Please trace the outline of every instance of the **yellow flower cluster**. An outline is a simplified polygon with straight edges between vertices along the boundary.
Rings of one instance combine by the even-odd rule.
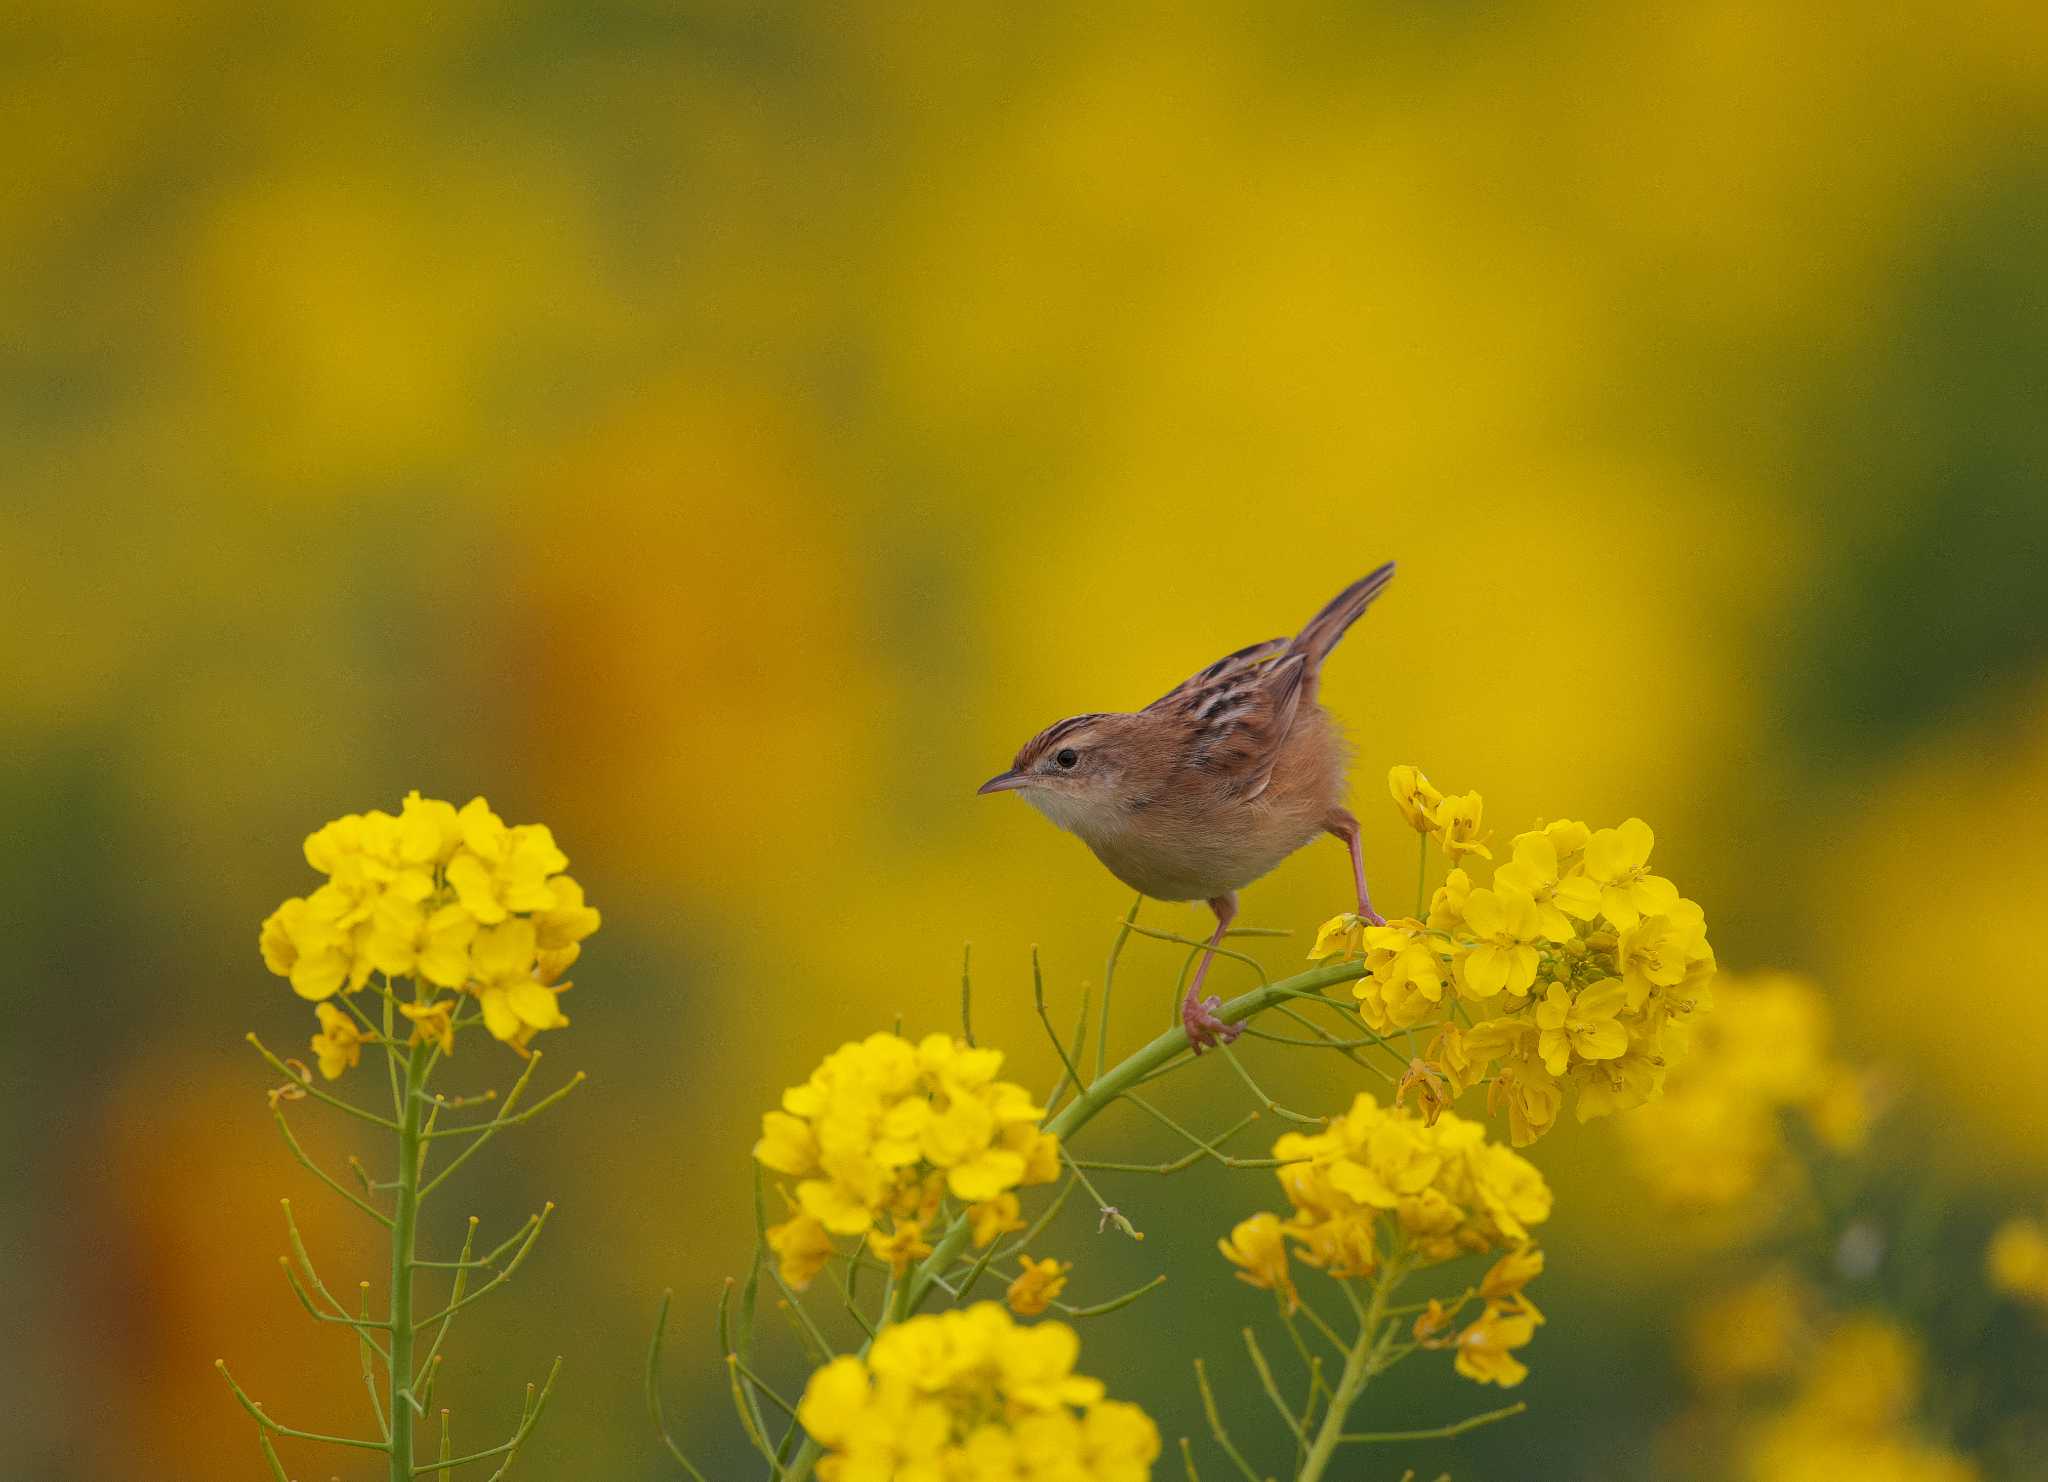
[[[1767,1482],[1838,1482],[1842,1479],[1881,1479],[1885,1482],[1976,1482],[1977,1470],[1967,1459],[1917,1437],[1909,1424],[1920,1391],[1920,1357],[1912,1339],[1889,1321],[1872,1313],[1847,1317],[1825,1336],[1800,1373],[1800,1387],[1786,1408],[1759,1424],[1750,1435],[1743,1474]]]
[[[866,1357],[837,1357],[812,1374],[798,1407],[798,1420],[827,1451],[816,1467],[821,1482],[1144,1482],[1161,1447],[1153,1421],[1133,1404],[1106,1400],[1101,1382],[1072,1373],[1080,1345],[1072,1329],[1058,1322],[1019,1326],[1000,1305],[986,1302],[936,1315],[919,1316],[881,1331]]]
[[[1528,1343],[1545,1318],[1523,1291],[1529,1281],[1542,1272],[1545,1263],[1542,1251],[1526,1246],[1509,1251],[1486,1274],[1478,1286],[1448,1309],[1433,1297],[1413,1324],[1412,1334],[1418,1347],[1453,1350],[1455,1371],[1475,1382],[1513,1387],[1527,1377],[1528,1369],[1513,1352]],[[1454,1335],[1446,1335],[1457,1312],[1476,1295],[1483,1303],[1481,1316]]]
[[[1059,1173],[1059,1141],[1037,1127],[1044,1113],[1022,1086],[997,1079],[1003,1054],[933,1033],[916,1044],[895,1034],[877,1033],[829,1054],[807,1081],[784,1092],[781,1110],[765,1113],[753,1156],[765,1167],[799,1180],[791,1219],[767,1232],[785,1280],[798,1289],[807,1284],[834,1253],[831,1236],[865,1236],[872,1252],[901,1271],[932,1249],[923,1234],[947,1195],[967,1206],[976,1245],[984,1246],[1006,1230],[1020,1228],[1015,1188],[1053,1181]]]
[[[1690,1016],[1706,1005],[1715,963],[1701,909],[1649,866],[1655,836],[1645,823],[1633,818],[1611,829],[1564,819],[1513,838],[1510,858],[1481,886],[1461,865],[1434,894],[1426,919],[1398,919],[1379,927],[1349,913],[1324,924],[1311,958],[1362,954],[1370,971],[1354,988],[1367,1027],[1382,1034],[1434,1020],[1441,1025],[1429,1057],[1457,1092],[1490,1078],[1494,1105],[1506,1104],[1514,1144],[1525,1145],[1552,1127],[1569,1089],[1581,1121],[1638,1105],[1659,1092],[1667,1065],[1683,1051]],[[1434,835],[1452,860],[1492,858],[1480,832],[1480,796],[1444,797],[1413,767],[1396,767],[1389,780],[1398,808],[1417,829]]]
[[[2030,1217],[2015,1217],[2002,1223],[1995,1232],[1986,1252],[1986,1272],[1994,1289],[2048,1310],[2048,1225]]]
[[[1785,973],[1726,978],[1715,987],[1715,1010],[1699,1022],[1688,1059],[1670,1073],[1662,1098],[1616,1125],[1635,1166],[1658,1197],[1675,1206],[1699,1210],[1739,1208],[1767,1215],[1773,1202],[1757,1194],[1778,1191],[1797,1171],[1786,1142],[1785,1117],[1797,1115],[1820,1144],[1838,1152],[1861,1147],[1869,1118],[1869,1097],[1862,1078],[1829,1052],[1830,1017],[1825,998],[1809,982]]]
[[[1238,1225],[1220,1247],[1251,1284],[1290,1295],[1289,1245],[1301,1260],[1339,1278],[1371,1276],[1387,1254],[1399,1249],[1411,1264],[1432,1264],[1470,1253],[1521,1247],[1530,1239],[1529,1227],[1549,1218],[1552,1195],[1539,1170],[1508,1148],[1486,1140],[1482,1125],[1446,1112],[1432,1125],[1403,1107],[1381,1107],[1371,1094],[1360,1092],[1347,1112],[1318,1133],[1289,1132],[1274,1143],[1279,1180],[1293,1210],[1287,1220],[1264,1212]]]
[[[560,980],[601,920],[566,869],[567,860],[544,825],[507,826],[480,797],[461,807],[412,792],[396,816],[379,810],[337,818],[305,839],[307,862],[328,879],[308,896],[286,900],[262,925],[258,942],[266,965],[323,1010],[313,1049],[330,1079],[358,1060],[358,1027],[325,1002],[338,993],[355,993],[379,973],[387,980],[411,978],[418,986],[412,1002],[401,1006],[419,1033],[450,1047],[460,998],[440,999],[438,989],[473,997],[490,1034],[522,1051],[535,1032],[567,1025],[556,997],[571,985]]]

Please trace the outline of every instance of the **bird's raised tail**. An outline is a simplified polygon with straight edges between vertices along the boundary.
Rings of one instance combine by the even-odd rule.
[[[1311,619],[1289,645],[1288,655],[1301,654],[1307,661],[1305,667],[1311,674],[1348,629],[1392,579],[1395,568],[1394,562],[1388,562],[1344,589]]]

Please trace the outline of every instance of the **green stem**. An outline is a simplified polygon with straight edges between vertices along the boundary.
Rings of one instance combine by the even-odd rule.
[[[1176,1024],[1103,1074],[1044,1124],[1064,1143],[1123,1094],[1189,1052],[1187,1032]],[[1262,986],[1223,1004],[1217,1015],[1226,1023],[1242,1023],[1291,997],[1316,996],[1329,987],[1359,978],[1365,972],[1361,961],[1326,963],[1290,978]],[[964,1213],[954,1221],[927,1258],[904,1279],[909,1289],[903,1307],[905,1316],[915,1313],[931,1293],[939,1277],[955,1263],[971,1235],[969,1222]],[[808,1436],[784,1474],[785,1482],[802,1482],[810,1476],[823,1448]]]
[[[412,1393],[414,1361],[413,1279],[416,1229],[420,1199],[422,1095],[429,1048],[424,1040],[413,1047],[404,1067],[396,1176],[396,1201],[391,1224],[390,1359],[389,1363],[390,1475],[392,1482],[412,1482],[414,1471],[415,1398]]]
[[[1129,937],[1144,898],[1142,892],[1135,896],[1110,950],[1105,971],[1098,1030],[1094,1071],[1098,1079],[1103,1073],[1110,1027],[1110,1009],[1114,980],[1121,953]]]
[[[1330,1405],[1319,1427],[1295,1482],[1320,1482],[1343,1440],[1345,1418],[1371,1379],[1387,1365],[1386,1351],[1399,1324],[1390,1324],[1386,1314],[1389,1301],[1400,1281],[1399,1267],[1390,1259],[1375,1279],[1370,1300],[1361,1318],[1357,1339],[1346,1355],[1344,1367],[1331,1396]]]
[[[1426,919],[1428,911],[1427,878],[1428,850],[1430,835],[1422,832],[1419,836],[1419,854],[1417,884],[1417,905],[1415,915],[1418,920]]]

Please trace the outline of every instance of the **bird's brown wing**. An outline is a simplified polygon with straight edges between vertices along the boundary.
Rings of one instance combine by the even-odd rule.
[[[1301,654],[1281,656],[1289,640],[1277,639],[1239,651],[1174,689],[1146,709],[1172,723],[1163,730],[1170,738],[1176,766],[1201,773],[1239,801],[1252,799],[1264,791],[1300,704],[1309,667]]]
[[[1227,655],[1187,678],[1145,708],[1147,712],[1158,712],[1176,708],[1183,699],[1214,692],[1219,686],[1228,685],[1269,664],[1274,657],[1287,648],[1292,639],[1280,637],[1253,644]]]

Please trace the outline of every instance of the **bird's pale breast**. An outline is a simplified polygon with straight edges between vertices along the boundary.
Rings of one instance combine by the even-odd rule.
[[[1194,772],[1170,778],[1136,807],[1054,820],[1083,838],[1105,867],[1131,888],[1160,900],[1208,900],[1233,891],[1263,876],[1320,833],[1344,794],[1347,755],[1343,738],[1326,712],[1316,705],[1296,717],[1265,789],[1249,800],[1232,796],[1223,783]]]

